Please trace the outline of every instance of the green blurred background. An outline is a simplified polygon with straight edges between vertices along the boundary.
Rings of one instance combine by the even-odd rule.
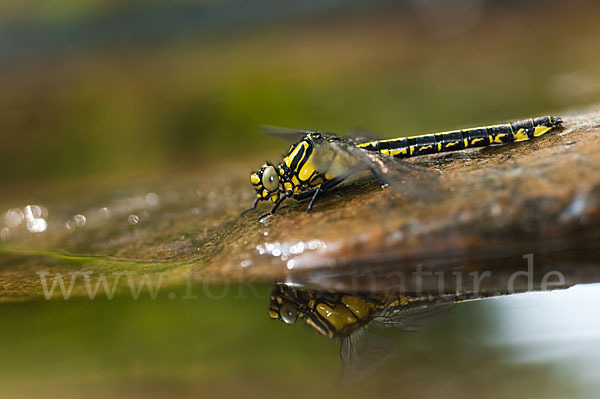
[[[600,91],[598,78],[600,29],[595,17],[600,9],[594,2],[569,1],[417,0],[396,2],[367,0],[282,2],[273,0],[243,1],[88,1],[56,0],[48,2],[5,0],[0,3],[0,171],[4,194],[20,185],[145,173],[160,169],[207,165],[216,160],[259,158],[282,151],[281,143],[261,136],[256,130],[261,123],[342,132],[357,128],[371,130],[387,137],[558,112],[595,101]]]

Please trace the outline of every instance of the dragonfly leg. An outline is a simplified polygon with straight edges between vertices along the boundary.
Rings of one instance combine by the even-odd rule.
[[[256,205],[258,205],[258,197],[254,199],[254,202],[253,202],[251,207],[247,209],[244,209],[241,213],[240,211],[240,216],[242,216],[247,212],[248,212],[252,211],[256,209]]]
[[[383,181],[380,175],[376,172],[374,168],[370,167],[369,169],[378,182],[382,189],[388,187],[388,184]]]
[[[271,211],[263,215],[258,218],[258,221],[261,222],[266,218],[269,216],[272,216],[280,205],[287,197],[283,196],[275,203],[275,204]]]
[[[318,196],[320,192],[320,188],[316,188],[307,208],[307,213],[310,213],[313,207],[314,203]]]
[[[242,216],[246,213],[252,210],[256,209],[257,203],[258,205],[259,199],[257,198],[256,197],[253,203],[252,207],[249,208],[244,210],[240,213],[240,216]]]

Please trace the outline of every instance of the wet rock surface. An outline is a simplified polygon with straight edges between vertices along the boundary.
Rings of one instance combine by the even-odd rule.
[[[491,291],[503,285],[511,272],[528,267],[523,255],[534,254],[537,282],[547,271],[560,270],[566,277],[565,285],[600,280],[598,265],[600,228],[600,115],[597,111],[564,117],[564,127],[532,141],[413,160],[420,165],[440,172],[437,198],[416,200],[392,189],[380,189],[373,179],[363,178],[340,187],[320,198],[311,214],[305,212],[306,202],[286,201],[274,216],[259,224],[258,216],[269,210],[265,204],[239,218],[239,211],[250,206],[254,194],[248,180],[251,164],[231,164],[185,174],[166,174],[116,187],[92,190],[84,195],[40,201],[40,210],[26,208],[27,203],[9,202],[3,204],[5,215],[0,244],[0,296],[7,299],[41,294],[38,271],[51,273],[88,272],[93,276],[103,272],[161,275],[174,283],[183,281],[190,271],[194,279],[213,282],[254,281],[282,281],[316,288],[377,290],[388,289],[436,289],[438,278],[425,279],[423,287],[414,287],[413,271],[457,273],[487,270],[496,271],[495,278],[485,281]],[[456,278],[446,280],[446,289],[456,289]],[[402,288],[389,276],[402,274]]]
[[[388,277],[390,273],[403,272],[406,277],[419,267],[430,271],[519,270],[527,263],[521,257],[531,253],[538,257],[538,274],[559,269],[579,280],[587,269],[593,281],[597,264],[600,214],[600,114],[566,117],[564,128],[538,140],[421,159],[418,163],[441,171],[439,197],[434,201],[410,201],[392,189],[380,190],[375,183],[359,182],[342,188],[322,200],[311,214],[304,213],[302,204],[287,205],[261,229],[269,236],[261,237],[259,231],[236,242],[235,237],[229,237],[231,250],[218,255],[197,272],[200,278],[223,274],[266,278],[275,274],[283,280],[315,287],[347,289],[359,287],[377,289],[395,287]],[[251,231],[256,223],[253,217],[246,217],[236,222]]]

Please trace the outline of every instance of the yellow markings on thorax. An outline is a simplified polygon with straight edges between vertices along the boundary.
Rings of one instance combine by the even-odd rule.
[[[272,310],[269,310],[269,314],[270,318],[271,318],[275,319],[279,317],[279,314],[276,312]]]
[[[348,325],[355,323],[357,320],[355,316],[347,308],[343,306],[339,306],[331,307],[328,304],[321,303],[316,306],[316,311],[325,319],[334,326],[336,330],[341,332]]]
[[[374,305],[363,300],[359,298],[351,296],[343,296],[341,301],[354,315],[360,319],[364,319],[371,315],[371,312],[375,309]]]
[[[403,307],[404,306],[408,305],[409,302],[407,298],[403,296],[401,297],[400,298],[400,303]]]
[[[305,152],[308,147],[308,143],[302,140],[288,156],[284,158],[284,163],[290,168],[293,161],[296,156],[301,150]]]
[[[250,177],[252,183],[256,185],[260,183],[260,179],[257,173],[252,173]]]
[[[529,138],[524,128],[520,128],[514,135],[514,141],[519,141],[528,140]]]
[[[309,317],[305,319],[306,323],[317,331],[322,334],[331,337],[329,338],[333,338],[333,331],[330,330],[326,330],[322,327],[318,325]]]
[[[298,175],[298,179],[301,181],[305,181],[309,180],[309,179],[315,171],[315,169],[311,162],[310,161],[310,157],[299,172]]]
[[[316,175],[310,182],[310,183],[313,187],[316,186],[320,185],[324,182],[323,178],[324,177],[320,175]]]

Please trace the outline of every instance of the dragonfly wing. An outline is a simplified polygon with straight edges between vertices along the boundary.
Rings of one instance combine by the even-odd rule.
[[[367,130],[359,129],[355,128],[348,131],[344,138],[348,141],[352,142],[354,144],[360,144],[374,141],[380,139],[381,135]]]
[[[271,136],[291,142],[296,142],[300,140],[308,134],[320,134],[329,137],[338,137],[333,134],[301,129],[297,129],[287,128],[269,125],[261,125],[260,131],[265,134]],[[354,145],[356,145],[376,140],[376,138],[370,136],[370,133],[362,131],[351,130],[343,139]]]
[[[293,129],[274,126],[267,125],[263,125],[260,129],[262,133],[271,136],[291,142],[297,142],[299,141],[308,134],[312,134],[317,133],[309,130],[297,129]]]
[[[346,156],[351,157],[357,160],[366,168],[370,170],[377,175],[379,179],[394,189],[404,194],[413,199],[428,200],[434,200],[438,198],[441,191],[439,183],[439,173],[430,169],[416,165],[412,163],[389,156],[365,150],[361,148],[357,148],[348,141],[337,138],[337,140],[330,142],[335,152],[347,154]]]
[[[405,309],[399,308],[386,308],[375,317],[370,324],[375,327],[393,327],[401,331],[408,332],[418,332],[435,326],[442,322],[449,314],[454,305],[454,302],[442,302],[434,304],[428,302],[418,306],[412,306]]]
[[[348,385],[359,382],[367,377],[377,370],[391,355],[395,347],[394,343],[389,339],[369,332],[367,328],[362,328],[342,340],[340,348],[340,356],[342,363],[342,368],[340,376],[340,384],[344,385]]]

